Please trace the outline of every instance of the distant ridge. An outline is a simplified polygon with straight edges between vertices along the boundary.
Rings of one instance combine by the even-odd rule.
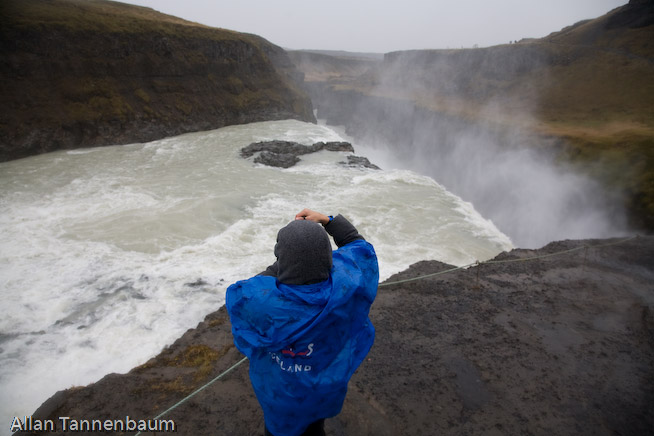
[[[349,59],[370,60],[383,60],[385,54],[381,53],[355,52],[344,51],[340,50],[314,50],[305,49],[301,50],[291,50],[300,53],[311,53],[321,55],[325,55],[329,56]]]

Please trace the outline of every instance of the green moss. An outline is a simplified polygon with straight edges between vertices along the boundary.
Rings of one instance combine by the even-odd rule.
[[[171,362],[169,366],[177,366],[196,367],[212,365],[217,360],[219,353],[215,350],[205,345],[192,345],[187,348]]]
[[[183,114],[187,116],[191,114],[193,110],[193,106],[189,101],[180,98],[176,101],[175,105],[176,109],[183,113]]]
[[[237,96],[244,92],[245,87],[242,79],[236,76],[230,76],[225,79],[222,85],[232,94]]]
[[[563,160],[577,164],[583,172],[587,173],[607,187],[608,191],[620,194],[628,212],[632,225],[644,229],[654,229],[654,137],[649,135],[638,135],[631,132],[623,132],[618,134],[590,138],[580,137],[566,137],[569,145],[564,153]]]
[[[180,367],[191,367],[196,368],[193,378],[195,382],[199,382],[205,379],[213,370],[217,361],[229,351],[234,345],[230,344],[220,350],[216,350],[205,345],[192,345],[188,347],[180,354],[170,361],[167,366]]]
[[[155,383],[150,384],[147,388],[148,391],[153,391],[165,393],[179,393],[185,395],[193,391],[193,387],[186,382],[182,376],[177,376],[174,380],[170,381],[166,381]]]
[[[176,368],[192,368],[193,370],[190,374],[186,371],[181,371],[173,380],[156,381],[144,386],[138,388],[133,392],[138,393],[144,391],[157,391],[166,393],[174,392],[186,394],[197,388],[199,384],[203,383],[214,372],[217,361],[235,346],[231,343],[218,350],[205,345],[198,344],[189,346],[179,353],[175,354],[172,350],[166,350],[158,357],[134,369],[136,373],[143,374],[147,371],[157,368],[163,367]]]
[[[216,327],[222,325],[226,323],[227,319],[226,317],[221,317],[212,320],[208,322],[209,327]]]
[[[148,119],[152,119],[157,118],[157,114],[154,109],[150,106],[149,105],[145,105],[140,108],[141,114],[144,118]]]
[[[148,104],[151,100],[150,96],[144,90],[139,88],[140,89],[138,89],[134,91],[134,95],[144,102]]]

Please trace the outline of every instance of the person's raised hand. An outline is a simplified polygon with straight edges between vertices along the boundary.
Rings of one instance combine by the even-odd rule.
[[[295,216],[295,220],[310,220],[319,223],[323,225],[329,223],[329,217],[321,213],[305,208]]]

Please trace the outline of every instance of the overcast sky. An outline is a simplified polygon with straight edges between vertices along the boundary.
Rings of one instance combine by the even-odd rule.
[[[596,18],[617,7],[627,4],[628,0],[407,0],[400,1],[376,0],[230,0],[125,0],[124,2],[150,7],[161,12],[207,25],[260,35],[275,44],[290,49],[316,49],[382,53],[405,49],[480,47],[502,44],[528,37],[540,38],[584,19]]]

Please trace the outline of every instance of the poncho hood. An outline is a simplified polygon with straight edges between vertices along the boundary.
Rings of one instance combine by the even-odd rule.
[[[332,266],[332,249],[328,234],[320,224],[306,220],[294,220],[278,232],[274,253],[277,258],[278,269],[277,278],[281,283],[293,285],[300,285],[317,283],[327,279]]]

